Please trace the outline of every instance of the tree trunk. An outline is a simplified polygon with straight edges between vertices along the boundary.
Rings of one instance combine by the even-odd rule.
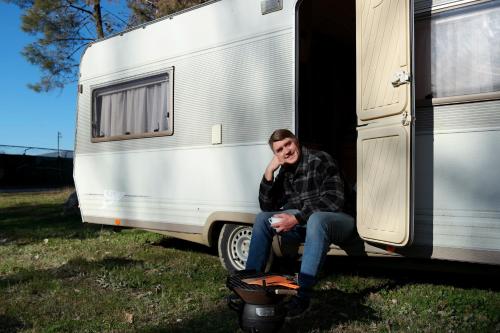
[[[95,21],[97,34],[98,38],[104,38],[103,24],[102,19],[101,11],[100,0],[94,0],[94,7],[93,14]]]

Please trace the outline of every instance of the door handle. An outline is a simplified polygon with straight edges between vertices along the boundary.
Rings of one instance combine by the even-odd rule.
[[[401,86],[401,85],[410,83],[411,79],[411,75],[403,70],[401,70],[393,74],[393,79],[391,82],[391,83],[395,88]]]

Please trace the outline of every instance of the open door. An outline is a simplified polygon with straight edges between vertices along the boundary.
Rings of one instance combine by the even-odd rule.
[[[411,63],[412,23],[413,15],[411,0],[356,0],[357,106],[358,125],[357,154],[357,228],[359,234],[364,240],[396,246],[404,246],[410,244],[413,231],[412,200],[412,154],[413,118],[411,74]]]

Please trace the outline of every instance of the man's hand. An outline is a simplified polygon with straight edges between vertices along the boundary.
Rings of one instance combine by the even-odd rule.
[[[271,160],[266,168],[264,175],[266,180],[269,181],[273,181],[274,177],[274,172],[282,165],[283,161],[280,161],[276,155],[275,154],[272,160]]]
[[[273,217],[281,218],[281,221],[273,224],[273,228],[275,228],[278,233],[281,232],[285,231],[285,232],[290,230],[295,227],[298,223],[298,222],[297,218],[293,215],[286,213],[281,213],[279,214],[275,214]]]

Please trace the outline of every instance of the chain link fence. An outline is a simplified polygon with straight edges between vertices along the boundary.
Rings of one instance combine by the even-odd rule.
[[[22,146],[0,145],[0,188],[52,187],[73,186],[73,180],[72,176],[73,168],[73,151],[67,150]]]

